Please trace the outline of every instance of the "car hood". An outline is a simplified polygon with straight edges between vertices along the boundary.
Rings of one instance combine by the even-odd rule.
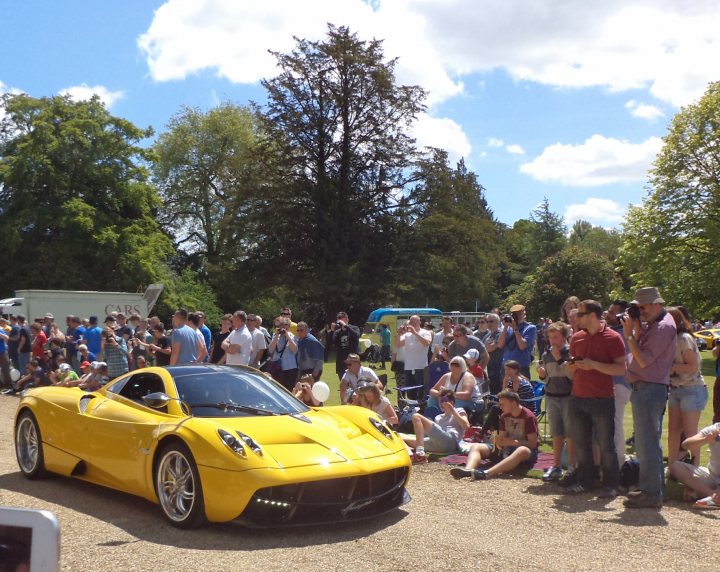
[[[217,430],[222,429],[236,436],[239,431],[252,438],[263,450],[261,458],[248,450],[248,462],[243,465],[289,468],[313,465],[324,465],[365,459],[397,453],[404,450],[404,444],[394,432],[390,439],[374,427],[369,420],[375,414],[357,407],[346,406],[335,408],[318,408],[303,414],[253,417],[195,418],[193,425],[203,424],[203,432],[210,432],[216,435],[205,434],[206,439],[215,439],[222,448],[227,449],[217,435]],[[343,414],[343,409],[361,410],[347,412],[351,418]]]

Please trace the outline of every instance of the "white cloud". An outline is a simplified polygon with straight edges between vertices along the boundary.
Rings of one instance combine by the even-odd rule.
[[[516,144],[510,144],[505,147],[505,149],[508,153],[516,155],[523,155],[525,154],[525,150],[520,145]]]
[[[525,0],[386,0],[370,3],[360,0],[277,0],[260,4],[230,0],[169,0],[158,9],[148,30],[138,38],[138,46],[146,56],[152,78],[161,81],[180,79],[209,68],[232,82],[251,83],[275,74],[274,59],[266,50],[286,52],[294,47],[293,35],[310,39],[324,38],[327,22],[349,26],[363,38],[383,38],[386,56],[399,58],[397,74],[401,83],[417,83],[430,91],[429,104],[433,105],[463,92],[462,78],[470,74],[504,68],[513,78],[561,87],[603,87],[613,91],[647,89],[654,98],[679,107],[700,97],[709,82],[720,78],[720,2],[677,2],[670,0],[607,0],[603,2],[529,2]]]
[[[437,118],[422,114],[417,120],[413,129],[413,134],[417,141],[419,147],[425,146],[434,147],[446,150],[452,164],[462,158],[471,156],[472,147],[467,136],[460,125],[448,118]]]
[[[662,146],[662,139],[655,137],[651,137],[641,143],[636,144],[595,134],[580,145],[572,145],[557,143],[546,147],[540,155],[531,161],[522,165],[520,171],[542,182],[555,182],[567,186],[595,186],[642,181],[646,179],[648,170]]]
[[[499,148],[503,147],[504,143],[504,141],[503,140],[498,138],[491,137],[487,139],[487,143],[488,147],[495,148]]]
[[[651,121],[654,121],[665,116],[664,112],[656,106],[641,103],[635,100],[630,100],[625,104],[625,108],[628,109],[633,116]]]
[[[59,95],[69,95],[73,100],[80,101],[90,100],[93,95],[97,95],[108,109],[119,99],[124,96],[122,91],[111,91],[107,88],[101,85],[93,86],[89,86],[86,84],[80,84],[82,85],[65,88],[59,91]]]
[[[602,225],[606,224],[613,227],[622,221],[626,213],[626,208],[622,206],[618,203],[610,199],[596,198],[590,197],[583,203],[570,204],[565,207],[564,219],[569,226],[578,220],[585,220],[592,223]]]

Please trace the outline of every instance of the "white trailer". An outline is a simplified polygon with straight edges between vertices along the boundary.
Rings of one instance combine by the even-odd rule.
[[[15,297],[6,299],[0,300],[0,314],[7,316],[11,314],[25,316],[31,321],[38,317],[43,317],[49,313],[53,315],[58,323],[64,323],[64,318],[70,315],[86,318],[97,315],[101,323],[105,316],[113,312],[121,312],[128,316],[132,314],[138,314],[143,317],[148,317],[163,289],[163,284],[151,284],[143,293],[85,291],[43,290],[15,290]]]

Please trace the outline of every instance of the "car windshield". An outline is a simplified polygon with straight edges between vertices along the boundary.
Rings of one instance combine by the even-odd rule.
[[[261,374],[245,369],[229,367],[216,367],[214,368],[193,368],[186,373],[179,368],[173,372],[179,398],[189,405],[194,416],[201,417],[226,417],[295,414],[307,412],[309,408],[271,380]]]

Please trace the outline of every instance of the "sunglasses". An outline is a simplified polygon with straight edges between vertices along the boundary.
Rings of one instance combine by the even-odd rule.
[[[460,333],[456,333],[452,335],[454,336],[452,337],[461,337],[464,335]]]
[[[287,312],[281,312],[280,315],[284,316],[288,316],[291,315]]]
[[[450,366],[453,367],[461,367],[460,364],[455,362],[456,363],[451,363]]]
[[[440,398],[440,403],[446,403],[451,402],[451,399],[449,397],[445,396]]]

